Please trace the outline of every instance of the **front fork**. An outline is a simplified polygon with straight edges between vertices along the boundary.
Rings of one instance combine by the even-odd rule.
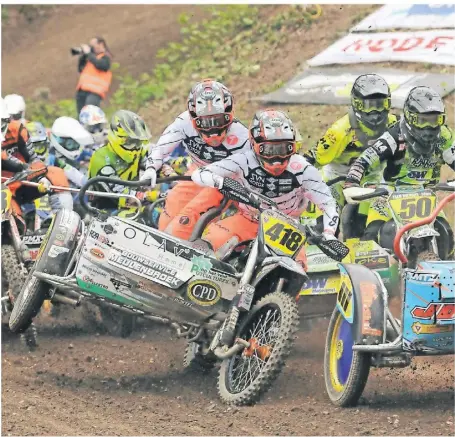
[[[223,346],[229,346],[233,343],[240,313],[249,311],[254,295],[255,287],[250,284],[252,279],[257,262],[258,254],[258,241],[257,238],[254,242],[247,261],[244,272],[240,281],[238,291],[231,303],[225,320],[223,324],[214,337],[210,349],[213,350],[221,344]]]

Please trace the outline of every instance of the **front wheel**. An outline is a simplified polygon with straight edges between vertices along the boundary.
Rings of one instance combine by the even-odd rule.
[[[15,333],[20,333],[25,331],[31,324],[34,318],[38,313],[44,301],[47,297],[50,285],[40,280],[33,276],[33,269],[28,277],[24,287],[15,301],[10,318],[9,323],[10,330]]]
[[[368,378],[371,360],[371,354],[356,352],[352,350],[354,344],[353,329],[352,325],[346,320],[336,307],[330,321],[327,334],[324,361],[324,373],[326,388],[331,401],[338,406],[344,407],[355,406],[363,392]]]
[[[278,376],[293,345],[295,334],[298,328],[299,314],[295,299],[283,292],[274,292],[259,300],[249,312],[241,324],[238,331],[237,336],[249,342],[250,347],[227,359],[222,362],[219,375],[218,386],[219,395],[224,402],[234,405],[249,405],[255,403],[270,387],[273,382]]]

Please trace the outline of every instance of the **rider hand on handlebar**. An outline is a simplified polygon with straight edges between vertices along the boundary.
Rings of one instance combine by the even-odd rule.
[[[337,239],[334,234],[334,231],[331,229],[325,229],[322,234],[325,240],[337,240]]]
[[[51,182],[47,179],[42,179],[37,187],[39,192],[45,194],[43,193],[47,193],[50,190]]]
[[[140,179],[142,181],[146,180],[150,180],[150,185],[149,185],[152,189],[156,186],[157,174],[157,173],[155,169],[151,167],[144,172]]]

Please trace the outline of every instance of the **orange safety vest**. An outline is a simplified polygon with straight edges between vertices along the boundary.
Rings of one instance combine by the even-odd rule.
[[[103,71],[96,68],[94,64],[89,61],[88,60],[85,66],[80,75],[79,80],[77,86],[77,90],[81,89],[82,90],[94,93],[100,95],[104,99],[109,89],[111,83],[112,77],[112,71]],[[99,59],[106,55],[102,53],[95,56]]]

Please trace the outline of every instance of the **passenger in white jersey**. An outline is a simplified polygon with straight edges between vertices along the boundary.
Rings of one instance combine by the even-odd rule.
[[[193,171],[199,167],[219,161],[239,152],[245,153],[250,147],[248,136],[248,130],[244,125],[234,118],[234,101],[231,92],[221,83],[208,79],[198,83],[192,88],[187,101],[188,110],[178,116],[172,124],[168,126],[156,144],[151,147],[146,164],[146,170],[142,176],[141,180],[150,179],[152,188],[156,182],[156,174],[165,161],[181,143],[193,161],[187,174],[191,175]],[[184,181],[178,183],[167,195],[164,210],[161,214],[159,221],[159,229],[177,237],[187,240],[190,236],[195,225],[200,216],[210,208],[219,206],[223,196],[215,189],[207,187],[202,187],[190,181]]]
[[[298,218],[309,200],[318,206],[324,213],[324,234],[327,239],[334,239],[339,217],[337,211],[336,204],[327,185],[323,181],[319,172],[300,155],[296,154],[295,130],[292,122],[284,112],[272,109],[257,111],[254,117],[249,132],[252,148],[247,152],[235,155],[196,170],[192,175],[192,180],[200,186],[222,188],[224,178],[228,177],[237,180],[247,187],[274,200],[281,211],[289,215]],[[231,247],[240,242],[255,238],[258,230],[257,211],[240,203],[238,213],[210,224],[203,238],[216,251],[223,253],[225,247]]]

